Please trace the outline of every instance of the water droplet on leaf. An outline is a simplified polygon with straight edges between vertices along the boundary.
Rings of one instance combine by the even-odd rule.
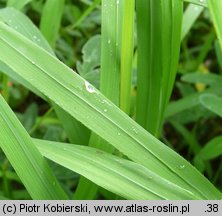
[[[86,89],[89,93],[93,93],[96,92],[94,88],[91,84],[86,81],[85,80],[85,85]]]
[[[185,167],[184,163],[183,165],[178,166],[180,167],[180,169],[184,169]]]

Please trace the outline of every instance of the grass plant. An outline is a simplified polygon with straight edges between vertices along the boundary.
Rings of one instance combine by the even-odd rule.
[[[221,165],[222,146],[221,141],[222,128],[220,124],[222,115],[221,79],[222,18],[220,14],[222,3],[217,0],[200,1],[162,0],[109,0],[75,1],[67,0],[51,1],[9,0],[1,1],[0,18],[0,86],[1,90],[0,101],[0,134],[1,162],[0,178],[3,183],[0,192],[0,199],[143,199],[188,200],[205,199],[214,200],[222,198],[221,189],[222,170]],[[194,30],[204,28],[203,45],[195,38],[201,35]],[[190,38],[194,38],[194,42],[190,43]]]

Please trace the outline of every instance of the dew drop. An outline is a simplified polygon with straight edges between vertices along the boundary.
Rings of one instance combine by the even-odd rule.
[[[113,106],[106,100],[102,100],[101,104],[102,103],[103,104],[107,104],[109,106]]]
[[[34,63],[35,65],[35,61],[31,61],[33,65]]]
[[[89,93],[93,93],[96,92],[94,88],[91,84],[86,81],[85,80],[85,85],[86,89]]]
[[[35,40],[37,40],[37,36],[34,35],[33,38]]]
[[[133,129],[134,133],[138,134],[138,132],[134,127]]]
[[[119,132],[116,134],[119,136],[122,134]]]
[[[185,167],[184,163],[183,165],[178,166],[180,167],[180,169],[184,169]]]
[[[109,110],[105,109],[104,108],[104,112],[107,112]]]
[[[110,38],[108,41],[108,44],[112,43],[111,42]]]

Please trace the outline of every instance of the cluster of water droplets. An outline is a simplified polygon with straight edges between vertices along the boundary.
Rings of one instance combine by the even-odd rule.
[[[95,93],[96,93],[96,89],[89,83],[86,81],[85,80],[85,85],[86,91],[90,93],[90,94]],[[102,104],[108,106],[106,105],[111,106],[111,104],[106,100],[105,99],[101,101],[100,99],[96,99],[102,103]],[[104,107],[103,112],[106,113],[108,112],[108,108],[106,107]]]
[[[40,40],[35,34],[32,38],[34,42],[40,42]]]

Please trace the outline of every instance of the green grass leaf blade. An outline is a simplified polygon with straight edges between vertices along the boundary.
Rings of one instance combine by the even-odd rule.
[[[222,108],[221,110],[222,104],[222,98],[212,94],[204,94],[200,96],[200,103],[205,107],[208,109],[221,117],[222,117]]]
[[[0,9],[0,20],[20,33],[34,42],[34,43],[38,45],[50,53],[53,54],[53,50],[52,49],[46,40],[42,35],[37,28],[27,16],[26,16],[21,12],[13,8],[9,7],[8,8]]]
[[[122,4],[120,1],[112,0],[102,0],[102,37],[101,60],[101,66],[100,91],[111,100],[114,104],[119,105],[119,100],[120,84],[119,86],[120,78],[120,63],[119,61],[120,57],[120,53],[121,27],[120,12],[122,15]],[[112,21],[112,23],[109,22]]]
[[[54,56],[54,52],[46,40],[32,22],[22,13],[18,11],[13,8],[5,8],[0,10],[0,20],[2,21],[33,42]],[[70,142],[75,143],[78,141],[78,144],[82,144],[87,145],[89,138],[89,130],[75,119],[68,114],[55,104],[53,104],[55,109],[56,113],[60,119],[70,141]],[[51,101],[41,93],[37,88],[33,86],[31,82],[28,82],[23,78],[16,73],[9,67],[2,62],[0,62],[0,67],[1,71],[16,80],[22,84],[27,88],[45,100]]]
[[[55,44],[58,34],[61,20],[63,12],[65,1],[66,0],[47,0],[44,6],[43,12],[42,13],[40,25],[40,29],[42,33],[53,48],[55,45]]]
[[[126,0],[124,2],[123,23],[122,37],[121,58],[121,70],[120,91],[120,108],[129,115],[130,109],[131,87],[132,79],[133,54],[134,52],[134,18],[135,4],[135,0],[130,0],[126,1]]]
[[[182,76],[181,80],[186,82],[194,84],[197,83],[202,83],[213,87],[213,86],[217,85],[218,87],[222,82],[222,77],[219,75],[211,73],[207,74],[199,73],[189,73]]]
[[[165,118],[169,118],[176,114],[177,114],[185,110],[187,110],[196,106],[199,104],[200,104],[199,98],[200,96],[205,94],[210,93],[222,96],[221,90],[221,86],[220,85],[216,85],[212,87],[209,87],[211,88],[205,90],[204,92],[200,92],[194,93],[176,101],[170,102],[166,110],[165,117]]]
[[[7,3],[8,8],[9,7],[13,7],[20,10],[21,9],[28,3],[32,1],[33,0],[8,0]]]
[[[14,113],[10,109],[2,97],[0,95],[0,127],[1,133],[0,142],[0,146],[15,170],[33,199],[65,199],[67,198],[64,192],[53,174],[46,161],[42,156],[38,150],[34,145],[31,139],[21,124],[17,119]]]
[[[48,141],[34,140],[36,145],[43,155],[49,159],[74,171],[88,178],[97,184],[127,199],[192,199],[192,193],[166,181],[159,176],[142,166],[133,162],[117,157],[100,150],[88,147],[58,143]]]
[[[208,7],[208,0],[183,0],[186,2],[190,2],[190,3],[205,7]]]
[[[204,7],[202,6],[191,4],[189,4],[186,9],[183,16],[183,21],[182,30],[181,39],[182,41],[190,30],[194,23],[203,11],[204,9]]]
[[[212,0],[208,1],[208,7],[210,11],[211,15],[218,38],[220,43],[221,48],[222,50],[222,25],[221,27],[222,19],[221,13],[222,7],[222,2],[217,0]]]
[[[83,145],[87,145],[89,141],[90,137],[90,130],[87,128],[81,123],[75,119],[69,114],[66,112],[60,107],[55,104],[53,104],[53,106],[55,110],[57,115],[61,122],[69,140],[72,143],[77,143]]]
[[[137,100],[136,116],[137,122],[152,134],[158,137],[160,134],[163,121],[164,112],[169,100],[175,79],[179,55],[181,35],[183,8],[183,1],[167,0],[154,1],[150,0],[142,0],[137,2],[137,10],[138,54],[138,67]]]
[[[188,162],[151,135],[136,123],[91,85],[79,76],[53,56],[3,23],[0,23],[0,47],[3,52],[0,52],[0,60],[6,63],[15,71],[34,86],[63,109],[84,124],[135,162],[147,167],[158,175],[162,175],[171,182],[179,185],[185,189],[190,190],[199,198],[208,199],[216,199],[221,197],[221,193],[203,176],[192,166]],[[13,61],[11,60],[13,55]]]
[[[214,138],[207,143],[201,150],[198,154],[197,157],[199,157],[204,160],[211,160],[222,155],[222,136],[218,136]]]
[[[9,8],[0,9],[0,20],[16,30],[17,31],[25,36],[40,46],[50,52],[53,53],[52,49],[50,47],[47,42],[41,34],[39,34],[39,31],[27,17],[22,13],[14,8],[8,7]],[[28,82],[26,81],[12,70],[10,67],[1,62],[0,63],[0,67],[1,71],[7,75],[15,80],[16,80],[21,83],[37,95],[44,99],[44,101],[48,99],[39,91]]]
[[[101,64],[100,87],[100,91],[108,98],[117,105],[119,104],[119,94],[120,88],[119,84],[120,80],[120,61],[119,63],[120,55],[120,50],[121,42],[120,44],[121,36],[121,23],[122,9],[123,1],[109,0],[102,0],[102,30],[101,53]],[[95,198],[98,186],[83,177],[81,177],[76,191],[73,199],[91,199]],[[107,152],[112,152],[114,148],[108,144],[105,140],[95,134],[92,133],[89,144],[89,146],[98,148]],[[105,113],[109,109],[104,109]],[[106,103],[104,99],[103,103]]]
[[[220,66],[221,69],[222,67],[222,50],[220,45],[219,40],[215,40],[215,42],[214,47],[216,51],[216,55],[217,57],[218,63]]]
[[[78,186],[76,190],[73,198],[77,200],[86,200],[95,199],[99,188],[98,185],[97,185],[88,179],[87,179],[83,176],[81,176],[79,182]],[[90,138],[89,145],[91,147],[107,152],[113,152],[113,147],[100,137],[94,133],[92,133]]]
[[[82,175],[80,178],[78,185],[78,186],[75,191],[73,199],[76,200],[92,200],[96,199],[96,196],[98,192],[99,186]]]

